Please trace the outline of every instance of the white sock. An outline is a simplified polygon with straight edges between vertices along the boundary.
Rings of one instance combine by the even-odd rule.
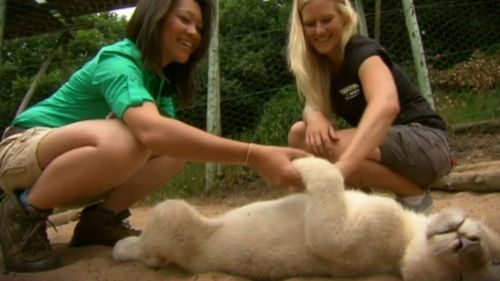
[[[418,195],[405,197],[400,197],[399,199],[405,203],[409,204],[410,205],[416,205],[420,204],[423,200],[425,196],[425,192],[422,192],[424,193]]]
[[[29,189],[25,189],[23,192],[18,195],[19,201],[24,208],[26,208],[30,205],[27,199],[28,193],[29,193]]]

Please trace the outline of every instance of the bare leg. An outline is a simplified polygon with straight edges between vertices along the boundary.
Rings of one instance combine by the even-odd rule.
[[[75,123],[55,130],[45,137],[39,146],[38,153],[39,162],[43,172],[30,190],[28,201],[34,206],[41,209],[50,209],[76,198],[102,193],[123,183],[139,170],[150,158],[151,152],[139,143],[124,124],[117,120],[94,120]]]
[[[171,179],[181,171],[185,166],[187,161],[178,159],[167,156],[160,156],[153,158],[149,161],[128,180],[114,188],[110,194],[104,200],[103,205],[116,213],[128,208],[133,204],[143,199],[146,195]]]
[[[350,185],[362,188],[373,187],[383,189],[392,192],[399,197],[404,197],[418,195],[423,192],[422,188],[417,185],[408,179],[396,173],[386,166],[380,164],[381,156],[380,149],[377,148],[366,160],[361,163],[359,168],[345,181]],[[347,147],[355,134],[355,129],[337,130],[337,136],[339,137],[339,141],[335,143],[334,149],[329,160],[334,163]],[[304,122],[297,122],[292,127],[289,133],[289,144],[293,147],[307,149],[305,142],[305,126]]]

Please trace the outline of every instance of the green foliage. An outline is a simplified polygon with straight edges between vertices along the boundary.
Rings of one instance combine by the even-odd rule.
[[[205,167],[204,164],[193,163],[189,163],[186,168],[169,182],[149,195],[141,204],[148,205],[152,205],[167,198],[185,198],[201,194],[204,192],[204,171]]]
[[[247,33],[253,33],[257,31],[264,32],[279,29],[279,30],[286,29],[286,25],[291,5],[290,1],[285,1],[286,3],[282,1],[266,1],[252,0],[248,1],[234,0],[225,0],[220,2],[220,32],[226,36],[239,37]]]
[[[303,103],[300,99],[294,85],[292,86],[284,87],[266,104],[255,130],[251,133],[250,139],[252,142],[276,145],[288,145],[288,132],[292,124],[302,119],[302,115]]]
[[[73,35],[73,39],[69,43],[67,49],[69,56],[73,59],[81,59],[84,61],[95,55],[100,48],[124,38],[124,32],[126,24],[126,19],[117,17],[115,14],[111,14],[103,13],[105,14],[91,15],[78,18],[78,23],[95,26],[91,29],[80,30]]]
[[[76,33],[73,40],[69,43],[67,48],[70,55],[73,57],[85,59],[91,56],[97,52],[99,48],[103,46],[105,41],[104,38],[104,34],[95,29],[91,29],[89,30],[82,30]]]
[[[2,45],[2,64],[0,68],[0,118],[0,128],[6,127],[12,120],[22,99],[30,87],[34,76],[38,71],[43,63],[51,53],[55,53],[54,59],[47,72],[39,82],[35,93],[30,101],[31,105],[51,95],[63,82],[67,80],[73,71],[95,54],[100,47],[123,38],[123,31],[125,27],[125,20],[112,14],[102,14],[79,17],[75,22],[97,27],[96,28],[73,31],[65,48],[57,48],[62,39],[59,34],[47,34],[33,37],[8,40]]]
[[[225,135],[232,136],[244,131],[249,128],[254,128],[263,109],[262,104],[277,94],[275,90],[294,82],[287,68],[285,52],[289,6],[276,1],[253,1],[225,0],[220,3],[220,20],[221,74],[222,119],[222,127]],[[246,118],[244,126],[230,112],[238,112]]]

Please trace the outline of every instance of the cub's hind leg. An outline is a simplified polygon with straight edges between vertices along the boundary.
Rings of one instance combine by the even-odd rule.
[[[122,262],[127,261],[139,261],[151,267],[159,267],[163,265],[164,261],[158,258],[153,255],[148,254],[141,243],[141,238],[136,236],[131,236],[125,238],[118,241],[114,247],[112,252],[112,256],[114,260]]]
[[[119,241],[115,246],[113,250],[113,258],[120,261],[133,260],[140,261],[149,266],[158,267],[166,265],[173,262],[182,263],[185,256],[188,255],[187,251],[191,251],[199,245],[200,241],[200,236],[205,237],[211,228],[207,218],[203,216],[190,205],[184,201],[180,200],[167,200],[154,207],[144,229],[139,237],[128,237]]]

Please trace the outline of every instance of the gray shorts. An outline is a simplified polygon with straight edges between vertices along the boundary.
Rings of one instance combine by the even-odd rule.
[[[380,147],[381,151],[381,163],[389,167],[399,174],[409,179],[421,187],[426,187],[428,186],[451,171],[451,150],[449,146],[447,133],[442,130],[425,126],[418,123],[413,123],[405,125],[398,125],[392,126],[387,136]]]

